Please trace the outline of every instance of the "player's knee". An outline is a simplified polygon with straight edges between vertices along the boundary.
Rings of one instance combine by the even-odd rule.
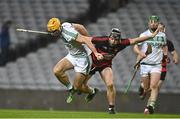
[[[87,85],[83,84],[82,84],[81,88],[82,90],[86,89]]]
[[[53,68],[53,72],[55,75],[59,75],[63,73],[63,68],[59,67],[54,66],[56,67]]]
[[[114,85],[115,84],[111,83],[107,85],[107,89],[110,91],[113,91],[114,89]]]
[[[82,84],[79,82],[74,81],[74,88],[77,89],[82,89]]]
[[[74,89],[78,90],[81,89],[82,89],[82,85],[81,85],[77,83],[74,84]]]
[[[158,89],[158,85],[151,85],[150,89],[151,87],[151,90],[155,90]]]

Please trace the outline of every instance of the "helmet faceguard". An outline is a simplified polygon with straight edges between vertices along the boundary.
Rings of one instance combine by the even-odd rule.
[[[111,31],[111,33],[109,37],[111,37],[115,39],[116,40],[121,40],[121,31],[117,28],[113,28]]]

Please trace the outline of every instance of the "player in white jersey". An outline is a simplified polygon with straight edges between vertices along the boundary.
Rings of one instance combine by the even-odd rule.
[[[92,38],[87,36],[89,35],[83,25],[78,24],[74,24],[66,22],[62,24],[58,18],[51,18],[48,23],[47,26],[47,30],[52,34],[55,36],[61,36],[65,46],[68,51],[68,55],[59,61],[55,66],[53,70],[54,73],[58,80],[67,87],[69,91],[69,95],[66,101],[69,103],[72,101],[72,96],[75,92],[79,90],[85,93],[89,93],[89,95],[93,95],[97,93],[97,89],[95,88],[93,89],[89,87],[86,87],[89,89],[84,90],[80,89],[82,84],[85,80],[90,70],[92,63],[90,55],[92,51],[98,59],[99,60],[103,58],[101,54],[97,52],[91,41]],[[76,73],[74,81],[72,86],[70,82],[66,73],[64,73],[68,70],[73,69],[73,67]]]
[[[151,91],[151,93],[146,107],[145,108],[144,113],[147,114],[153,114],[154,112],[155,107],[155,103],[157,99],[158,93],[158,81],[160,80],[161,70],[162,68],[161,63],[163,56],[163,51],[165,55],[167,52],[166,41],[166,37],[165,33],[161,32],[159,32],[155,37],[147,41],[145,41],[139,44],[134,46],[134,50],[139,56],[144,57],[140,64],[140,69],[141,79],[143,83],[144,87],[144,96],[150,89]],[[154,16],[150,16],[148,24],[149,25],[149,29],[142,33],[141,34],[140,36],[144,36],[152,34],[157,28],[159,24],[159,18],[160,17],[152,15]],[[145,53],[147,49],[148,44],[150,44],[152,48],[152,53],[146,56]],[[141,45],[141,51],[139,48]]]

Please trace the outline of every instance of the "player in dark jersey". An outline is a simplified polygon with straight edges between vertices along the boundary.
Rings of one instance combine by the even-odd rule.
[[[164,82],[166,76],[167,68],[167,63],[170,63],[170,58],[169,60],[168,56],[164,56],[162,62],[162,69],[161,76],[160,80],[158,84],[159,89],[159,91],[161,87],[163,82]],[[173,42],[167,39],[167,44],[168,50],[172,56],[173,60],[174,63],[177,64],[178,64],[179,60],[179,56],[178,56],[177,52],[174,47]],[[165,25],[163,23],[159,23],[163,25],[164,29],[163,33],[164,31],[165,33]]]
[[[161,76],[160,80],[158,84],[159,89],[160,91],[161,86],[165,79],[167,70],[167,63],[171,62],[170,61],[170,59],[166,56],[164,56],[162,62],[162,67]],[[177,64],[178,64],[179,60],[178,59],[178,55],[176,51],[172,42],[173,41],[167,40],[168,51],[172,54],[173,60],[174,63]]]
[[[90,71],[89,78],[98,71],[100,74],[102,79],[105,83],[107,87],[107,97],[109,105],[109,109],[108,109],[110,114],[115,114],[115,107],[114,109],[115,103],[115,97],[116,93],[113,80],[114,80],[112,68],[112,60],[116,55],[119,52],[124,49],[128,46],[133,44],[147,40],[154,37],[158,32],[160,28],[159,26],[158,28],[155,33],[154,33],[150,36],[146,36],[130,39],[122,39],[121,37],[121,33],[119,29],[115,28],[112,29],[110,36],[100,37],[94,37],[92,38],[92,42],[95,46],[96,50],[100,53],[103,54],[104,59],[100,61],[98,61],[94,54],[91,55],[93,61],[92,70]],[[86,101],[90,101],[92,96],[91,97],[87,96],[89,100]],[[84,84],[83,88],[87,87],[85,85]],[[88,82],[84,83],[86,84]]]

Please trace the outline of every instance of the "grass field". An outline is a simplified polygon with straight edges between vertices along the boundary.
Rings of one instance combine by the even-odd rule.
[[[1,109],[0,112],[0,118],[180,118],[180,113],[179,115],[171,114],[159,114],[149,115],[145,115],[141,113],[118,113],[114,115],[111,115],[106,112],[89,112],[71,111],[49,111],[31,110],[15,110]]]

